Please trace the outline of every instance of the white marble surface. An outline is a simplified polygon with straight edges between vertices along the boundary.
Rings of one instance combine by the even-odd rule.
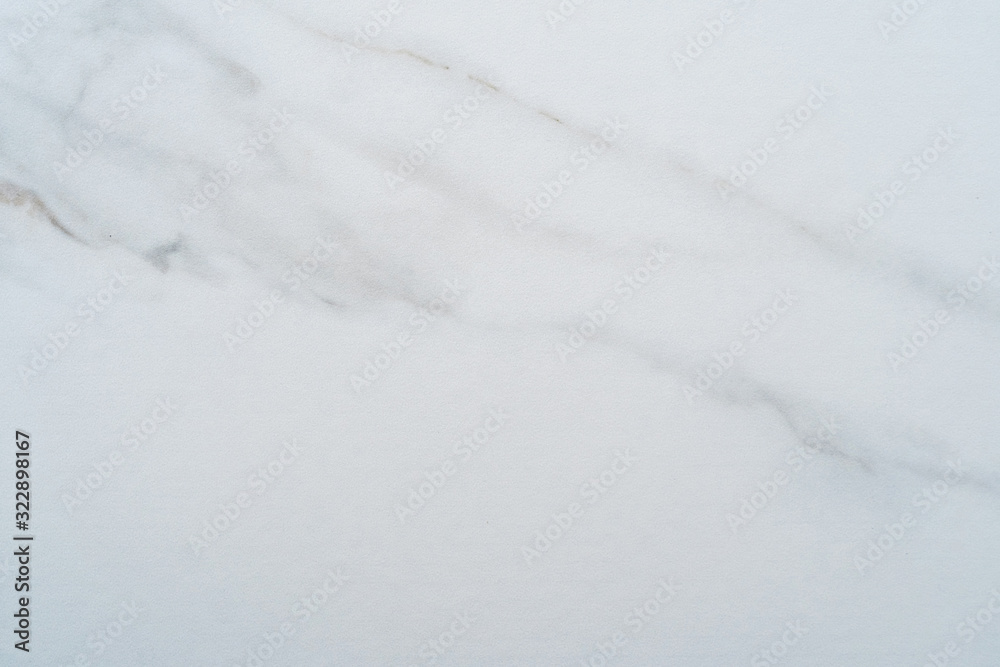
[[[602,1],[422,2],[9,0],[0,6],[0,350],[3,396],[0,485],[14,485],[14,430],[32,435],[32,652],[21,653],[6,629],[2,663],[44,665],[832,665],[1000,664],[1000,456],[998,450],[998,69],[997,6],[992,2],[650,3]],[[15,604],[12,556],[0,571],[0,607],[10,620]]]

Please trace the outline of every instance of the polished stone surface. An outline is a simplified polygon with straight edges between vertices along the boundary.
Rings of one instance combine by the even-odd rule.
[[[752,665],[996,665],[1000,660],[1000,470],[997,131],[998,7],[992,3],[634,3],[593,1],[422,2],[8,0],[0,8],[0,352],[6,433],[31,433],[31,655],[2,644],[3,664],[72,665]],[[0,559],[0,604],[13,613],[16,558]],[[0,449],[0,485],[14,485],[14,443]]]

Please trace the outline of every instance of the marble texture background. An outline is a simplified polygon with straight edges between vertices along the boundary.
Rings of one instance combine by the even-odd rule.
[[[0,7],[0,343],[5,431],[31,433],[34,544],[31,654],[0,646],[5,665],[751,665],[995,665],[1000,661],[1000,474],[997,124],[1000,9],[991,2],[660,3],[589,0],[487,2],[178,0],[9,0]],[[1,608],[14,612],[12,556],[0,571]],[[4,479],[13,486],[13,443],[0,450]]]

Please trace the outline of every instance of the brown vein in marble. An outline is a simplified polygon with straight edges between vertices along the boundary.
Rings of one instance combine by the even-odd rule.
[[[12,206],[19,207],[27,205],[29,214],[43,217],[54,227],[67,236],[78,242],[84,242],[66,228],[59,219],[34,191],[23,188],[7,181],[0,181],[0,203]]]

